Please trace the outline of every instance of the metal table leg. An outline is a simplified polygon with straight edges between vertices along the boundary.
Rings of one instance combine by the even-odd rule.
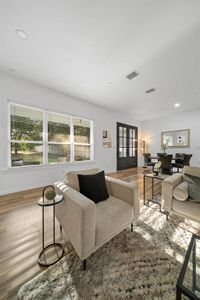
[[[145,193],[145,176],[144,174],[143,181],[143,193],[144,203],[142,204],[146,205],[145,196],[146,198]]]

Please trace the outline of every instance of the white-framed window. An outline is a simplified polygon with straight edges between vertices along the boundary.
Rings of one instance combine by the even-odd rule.
[[[9,167],[14,167],[40,165],[48,165],[66,163],[81,161],[89,161],[93,159],[93,121],[79,117],[67,115],[26,106],[13,103],[9,103],[9,152],[8,163]]]
[[[48,124],[47,128],[48,132],[48,164],[63,163],[70,162],[71,160],[71,117],[66,115],[63,115],[51,112],[47,112]]]
[[[76,161],[80,161],[89,160],[91,159],[89,158],[93,156],[92,151],[92,144],[93,146],[91,132],[93,131],[91,127],[91,123],[90,120],[88,120],[78,117],[74,117],[72,118],[73,128],[73,139],[74,137],[73,144],[73,160]]]
[[[44,154],[43,156],[44,148],[44,141],[43,126],[44,112],[41,110],[20,105],[10,104],[9,115],[10,115],[9,130],[9,147],[10,151],[9,156],[9,166],[14,167],[22,166],[27,165],[39,165],[44,164]]]

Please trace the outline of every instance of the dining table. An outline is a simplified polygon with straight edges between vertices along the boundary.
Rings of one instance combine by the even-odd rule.
[[[172,161],[177,161],[175,160],[183,161],[183,159],[182,158],[172,157]],[[151,156],[150,159],[153,160],[159,160],[159,157],[157,156]]]

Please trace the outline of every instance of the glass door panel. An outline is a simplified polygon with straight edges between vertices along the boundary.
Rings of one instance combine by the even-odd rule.
[[[117,123],[117,168],[118,170],[137,166],[137,127],[120,123]]]

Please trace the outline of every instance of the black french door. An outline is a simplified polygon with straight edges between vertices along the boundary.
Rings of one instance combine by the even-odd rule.
[[[137,143],[138,137],[138,128],[133,126],[117,122],[117,170],[127,169],[128,168],[137,167],[138,149],[138,141]]]

